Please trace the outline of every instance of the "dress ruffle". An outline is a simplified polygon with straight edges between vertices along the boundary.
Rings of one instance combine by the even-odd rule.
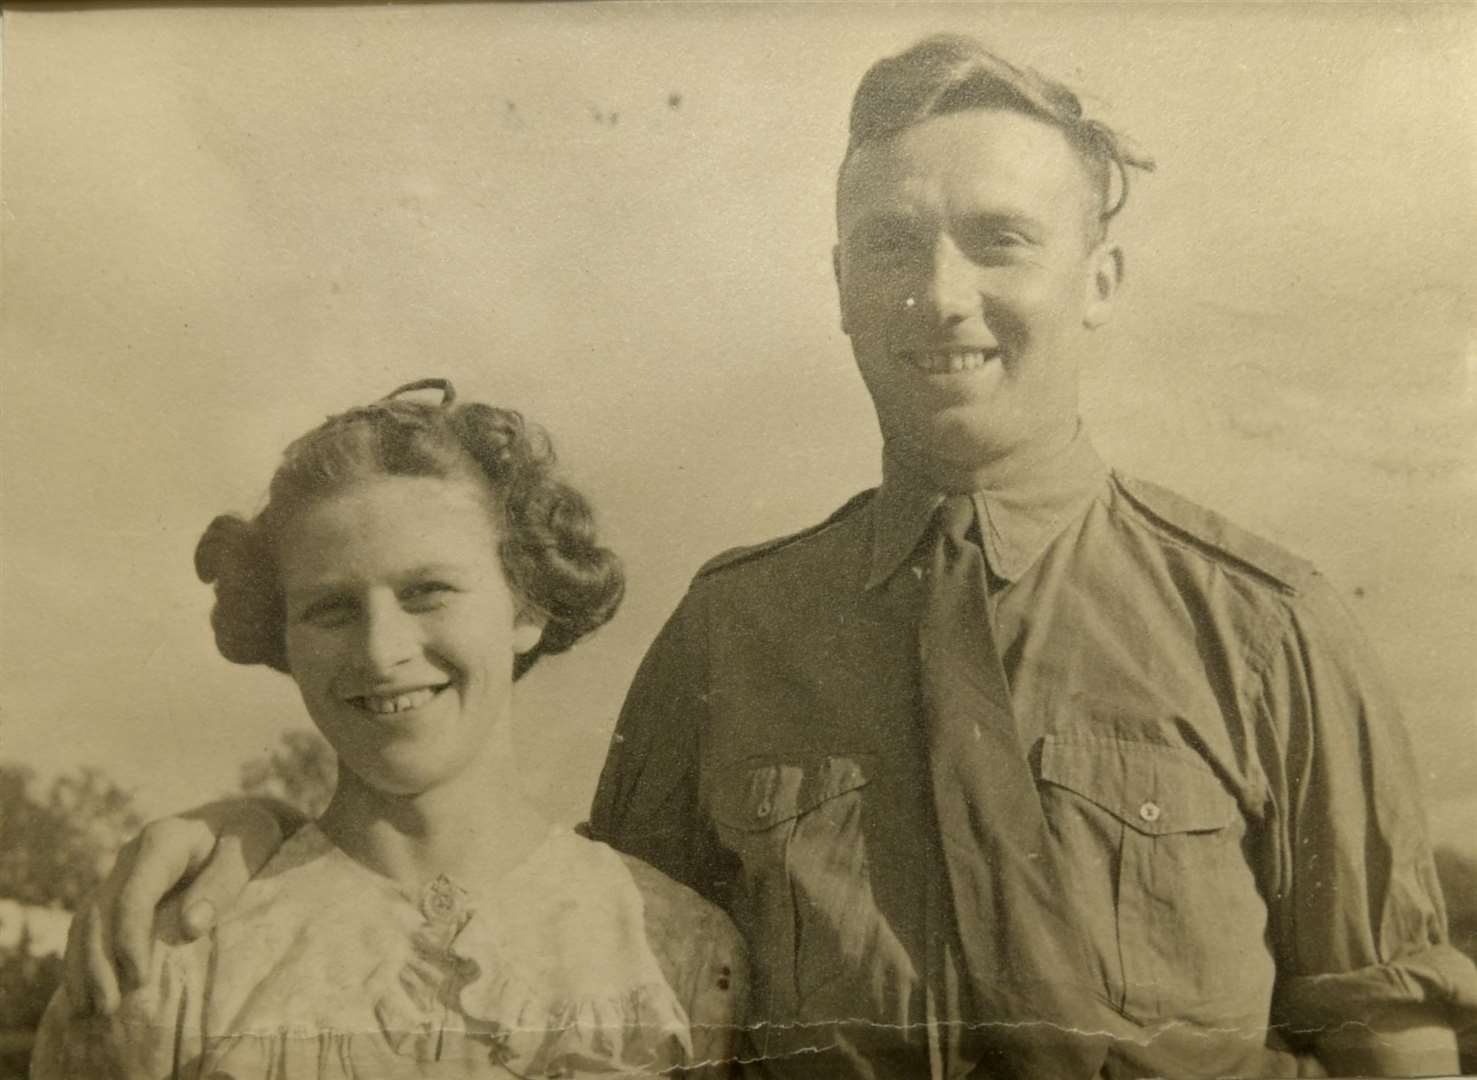
[[[491,1080],[495,1078],[673,1074],[701,1058],[726,1062],[744,997],[742,942],[725,918],[678,884],[566,829],[554,829],[519,866],[494,880],[465,888],[442,878],[414,897],[345,855],[312,825],[292,838],[247,887],[237,905],[208,937],[185,943],[175,932],[178,903],[168,906],[145,986],[127,996],[112,1018],[70,1019],[63,996],[53,1002],[38,1043],[36,1076],[48,1080],[86,1076],[186,1080]]]
[[[381,942],[387,963],[380,966],[373,1011],[380,1029],[373,1037],[401,1056],[416,1059],[475,1056],[482,1046],[488,1059],[520,1075],[555,1076],[576,1072],[656,1071],[691,1059],[690,1021],[646,939],[643,898],[624,862],[612,850],[560,829],[494,889],[472,893],[444,878],[429,884],[416,905],[421,921],[409,938]]]
[[[535,1072],[570,1065],[590,1069],[603,1064],[656,1068],[662,1063],[689,1059],[692,1051],[689,1017],[664,976],[646,937],[642,896],[623,861],[610,849],[559,829],[542,850],[511,875],[506,887],[513,895],[547,897],[545,904],[499,904],[473,912],[450,945],[450,955],[476,973],[460,988],[459,1009],[469,1020],[499,1025],[505,1030],[510,1058]]]

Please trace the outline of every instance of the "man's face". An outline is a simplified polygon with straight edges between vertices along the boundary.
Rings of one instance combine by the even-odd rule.
[[[1103,322],[1119,275],[1119,254],[1088,233],[1098,205],[1083,166],[1059,130],[1012,110],[969,110],[931,118],[854,152],[839,181],[836,271],[843,323],[890,448],[939,477],[964,477],[1030,443],[1074,431],[1077,414],[1077,357],[1086,331]]]

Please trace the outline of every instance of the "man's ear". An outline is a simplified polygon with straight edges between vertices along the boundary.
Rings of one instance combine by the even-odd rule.
[[[840,328],[843,333],[849,336],[850,332],[847,325],[846,308],[843,292],[841,286],[841,253],[839,243],[833,246],[832,255],[833,275],[837,290],[838,303],[840,310]]]
[[[1125,266],[1122,249],[1105,241],[1090,254],[1091,272],[1086,286],[1087,292],[1084,305],[1083,324],[1087,329],[1094,329],[1104,324],[1110,316],[1113,302],[1123,278]]]
[[[548,618],[540,613],[528,608],[521,608],[516,615],[513,630],[513,641],[514,651],[520,655],[526,653],[535,647],[540,640]]]

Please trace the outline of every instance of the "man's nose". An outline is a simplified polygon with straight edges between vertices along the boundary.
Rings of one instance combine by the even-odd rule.
[[[419,624],[414,615],[403,610],[397,602],[386,600],[371,602],[364,621],[362,659],[370,674],[383,674],[414,658],[419,641]]]
[[[978,312],[980,307],[979,269],[958,246],[948,234],[944,233],[937,237],[927,269],[928,277],[926,295],[930,308],[942,324],[948,325],[959,322]]]

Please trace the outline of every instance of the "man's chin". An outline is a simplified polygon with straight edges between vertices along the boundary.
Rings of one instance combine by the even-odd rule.
[[[929,478],[934,485],[946,490],[973,490],[995,465],[1008,456],[1008,447],[974,425],[951,423],[931,423],[922,437],[910,436],[893,437],[887,440],[887,453],[894,463]]]

